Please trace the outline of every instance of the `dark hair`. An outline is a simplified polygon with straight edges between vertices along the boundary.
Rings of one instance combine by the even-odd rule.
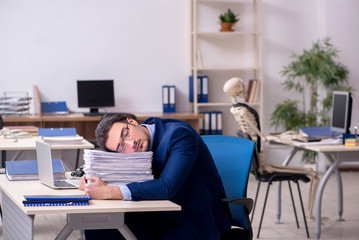
[[[108,133],[113,124],[117,122],[125,122],[128,117],[137,121],[137,119],[135,115],[127,113],[121,113],[119,114],[113,114],[105,115],[100,122],[97,127],[95,132],[96,136],[97,143],[99,147],[107,151],[111,151],[105,145],[108,138]]]

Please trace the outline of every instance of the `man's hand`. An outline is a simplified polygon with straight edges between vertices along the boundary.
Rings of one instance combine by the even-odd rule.
[[[99,178],[98,177],[90,176],[85,176],[85,175],[81,178],[81,182],[79,188],[80,190],[84,190],[86,194],[90,197],[94,199],[123,199],[123,196],[118,186],[109,186]]]
[[[84,190],[86,182],[86,175],[85,174],[81,177],[80,181],[79,190],[85,191]]]

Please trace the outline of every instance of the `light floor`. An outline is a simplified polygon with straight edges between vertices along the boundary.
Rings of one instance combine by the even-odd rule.
[[[342,172],[343,187],[344,193],[344,210],[343,217],[346,222],[336,222],[338,216],[337,209],[337,185],[335,175],[331,177],[324,191],[323,199],[322,212],[322,217],[328,217],[329,220],[323,221],[321,239],[348,239],[359,240],[359,171],[354,172]],[[307,239],[304,226],[303,218],[300,210],[299,199],[297,193],[297,189],[293,184],[292,187],[296,203],[297,211],[300,226],[300,230],[296,227],[292,205],[289,197],[288,184],[284,183],[282,186],[282,215],[281,220],[284,224],[275,224],[276,219],[275,206],[275,197],[276,188],[275,183],[271,188],[260,235],[260,239]],[[37,215],[35,219],[35,240],[45,240],[54,239],[65,224],[66,219],[66,215]],[[255,213],[253,225],[255,240],[257,232],[267,184],[262,184],[261,187],[259,200]],[[256,180],[251,175],[248,187],[248,197],[254,198],[257,185]],[[300,183],[304,204],[306,205],[309,184]],[[314,221],[307,220],[311,239],[315,239],[315,225]],[[70,235],[69,240],[76,240],[81,238],[80,232],[76,230]],[[0,222],[0,240],[2,235],[2,228]]]

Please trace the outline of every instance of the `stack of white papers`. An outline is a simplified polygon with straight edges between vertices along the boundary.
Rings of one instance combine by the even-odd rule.
[[[85,149],[83,157],[84,161],[84,171],[87,176],[93,176],[100,177],[106,184],[118,186],[119,185],[125,185],[132,182],[141,182],[151,180],[153,180],[152,169],[152,160],[153,152],[149,151],[145,152],[125,153],[119,153],[109,152],[98,150],[93,150]]]
[[[83,137],[79,136],[51,136],[49,137],[39,137],[39,139],[47,143],[54,145],[67,145],[78,144],[82,144],[83,142]]]

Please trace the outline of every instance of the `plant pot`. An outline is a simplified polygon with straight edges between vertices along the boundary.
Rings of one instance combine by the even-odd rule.
[[[232,29],[233,23],[222,22],[221,25],[220,33],[221,32],[233,32],[234,30]]]

